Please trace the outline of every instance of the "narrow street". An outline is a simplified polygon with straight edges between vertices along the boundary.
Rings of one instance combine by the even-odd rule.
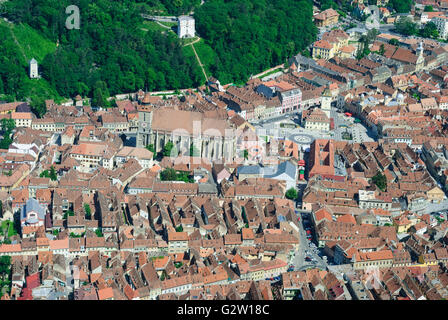
[[[299,217],[300,215],[299,232],[300,236],[299,241],[299,249],[295,252],[290,265],[293,265],[295,271],[301,271],[305,270],[309,268],[319,268],[323,270],[326,270],[328,266],[326,262],[318,255],[319,251],[313,243],[307,239],[303,224],[303,217],[302,212],[308,213],[307,212],[299,209],[294,210]],[[312,261],[307,261],[304,259],[308,256]]]

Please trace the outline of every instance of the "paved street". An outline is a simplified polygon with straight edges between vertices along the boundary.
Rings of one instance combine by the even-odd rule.
[[[271,136],[282,139],[284,138],[295,142],[303,146],[308,146],[316,139],[334,139],[338,141],[344,141],[342,134],[347,131],[347,132],[352,134],[352,138],[351,142],[372,142],[374,134],[367,129],[362,123],[353,123],[353,119],[346,116],[341,112],[337,112],[337,108],[333,107],[331,111],[331,116],[334,120],[334,128],[331,132],[325,133],[318,131],[307,130],[302,127],[294,127],[292,128],[280,127],[280,123],[287,123],[298,126],[299,122],[296,118],[300,117],[300,113],[291,113],[260,121],[251,121],[257,130],[257,133],[263,135],[265,134]]]
[[[297,133],[289,136],[288,135],[288,140],[294,141],[295,142],[299,144],[303,144],[308,145],[312,143],[315,139],[316,138],[312,135],[305,133]]]
[[[342,142],[342,134],[346,131],[352,134],[353,142],[359,143],[364,142],[374,142],[373,136],[373,132],[360,123],[353,123],[354,118],[350,118],[344,115],[344,113],[338,113],[336,108],[332,108],[331,112],[331,116],[334,120],[334,139]]]
[[[305,270],[309,268],[318,268],[326,270],[328,266],[326,262],[318,255],[319,251],[312,242],[309,241],[306,237],[306,233],[303,226],[303,219],[301,214],[302,210],[295,209],[297,216],[300,216],[299,230],[300,238],[300,242],[299,249],[293,253],[294,255],[289,262],[289,265],[294,265],[294,271],[301,271]],[[305,258],[307,256],[313,259],[310,261],[306,261]]]
[[[448,199],[440,203],[432,203],[427,206],[426,210],[424,210],[424,213],[429,213],[436,212],[448,209]]]

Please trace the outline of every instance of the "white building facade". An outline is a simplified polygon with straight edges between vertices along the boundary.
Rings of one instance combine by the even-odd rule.
[[[181,38],[191,38],[195,37],[195,20],[193,17],[187,16],[180,16],[178,19],[178,37]]]
[[[440,16],[442,17],[436,17],[431,20],[436,26],[439,33],[439,36],[444,39],[447,39],[448,33],[448,18],[444,16]]]

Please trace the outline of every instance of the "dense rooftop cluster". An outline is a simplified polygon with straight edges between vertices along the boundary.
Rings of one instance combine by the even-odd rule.
[[[448,298],[448,198],[448,122],[448,46],[435,40],[399,37],[380,32],[370,44],[370,55],[355,59],[349,41],[359,41],[359,28],[344,30],[337,29],[325,31],[313,48],[333,50],[330,56],[321,52],[310,58],[297,54],[274,75],[249,80],[244,86],[222,85],[217,78],[209,78],[206,86],[160,97],[143,91],[116,96],[116,107],[104,109],[98,108],[79,95],[62,106],[47,99],[45,116],[37,119],[26,102],[0,103],[1,131],[12,140],[7,149],[0,149],[0,278],[1,299],[23,300],[42,299],[109,300],[158,299],[183,300],[245,299],[362,300],[439,300]],[[338,12],[329,9],[315,15],[316,24],[323,29],[337,23]],[[350,141],[340,130],[361,126],[369,132],[370,141]],[[299,114],[296,120],[273,126],[294,114]],[[306,141],[289,138],[306,134]],[[4,129],[13,119],[15,128]]]

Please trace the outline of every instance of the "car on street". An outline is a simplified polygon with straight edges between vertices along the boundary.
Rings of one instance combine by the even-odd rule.
[[[309,261],[307,262],[311,261],[311,258],[307,256],[305,257],[305,261]]]
[[[307,235],[311,235],[311,230],[307,229],[306,232]]]

